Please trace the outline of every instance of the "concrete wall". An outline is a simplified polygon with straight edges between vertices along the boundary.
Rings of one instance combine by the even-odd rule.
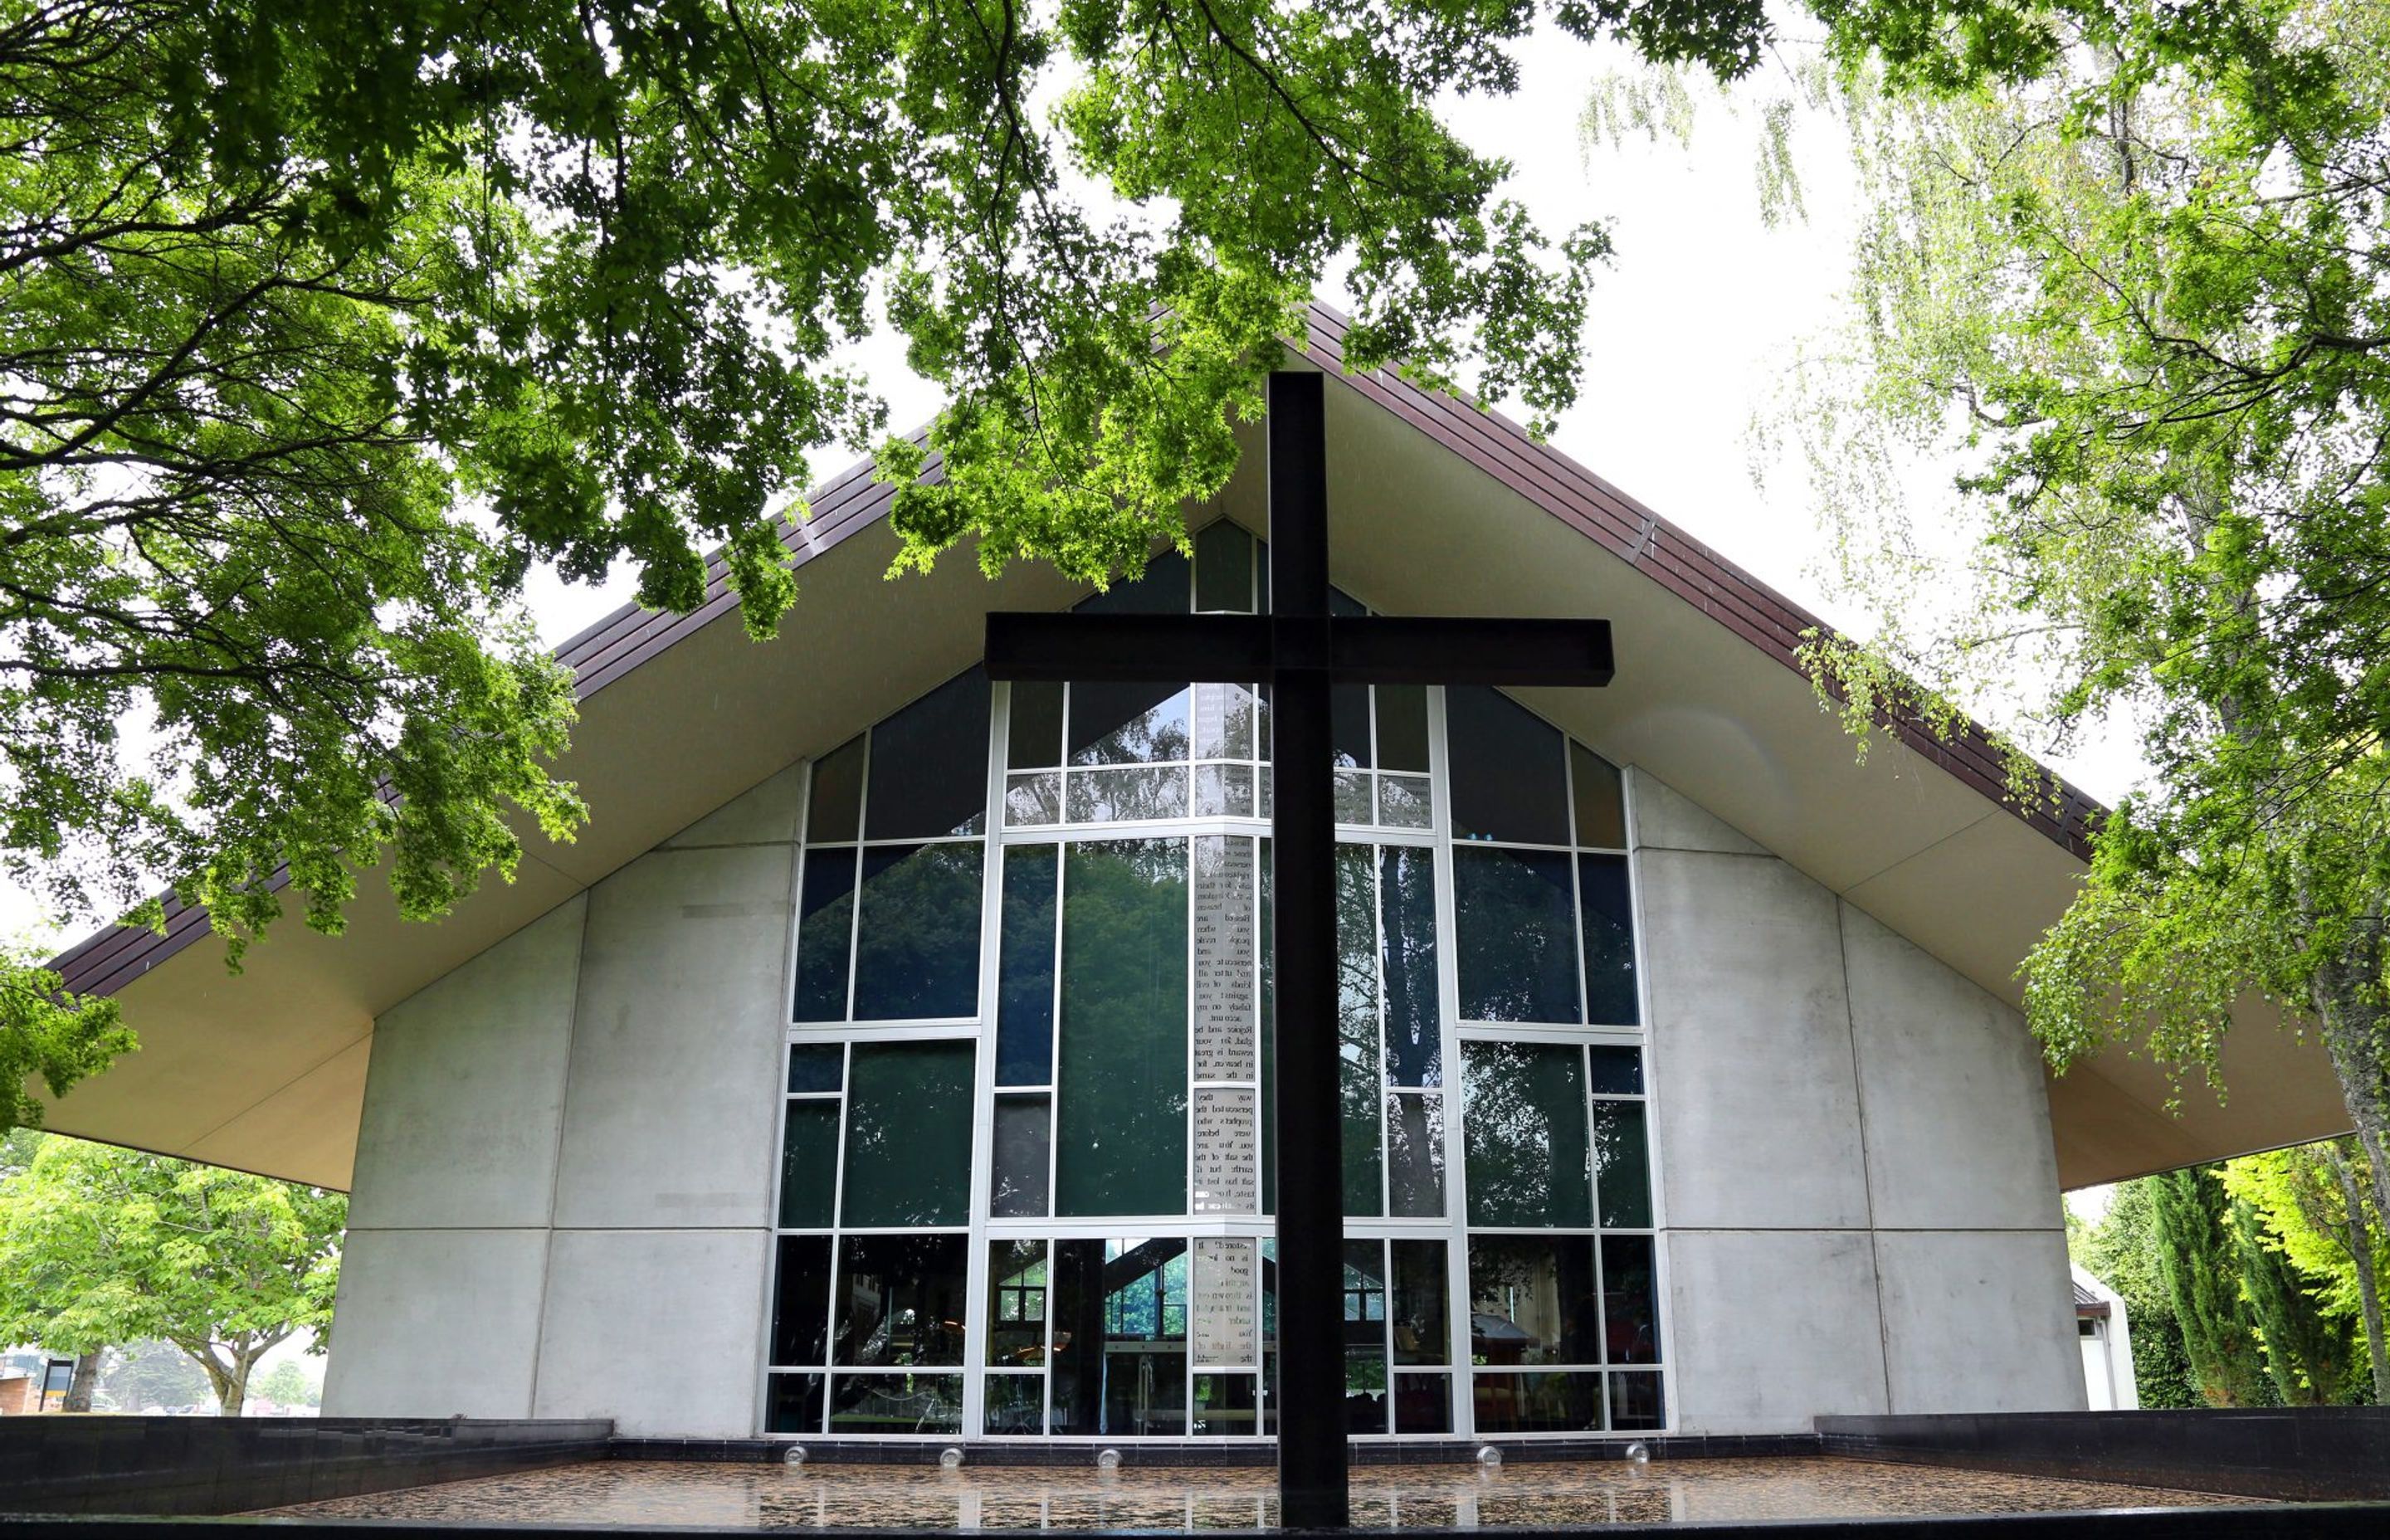
[[[622,1432],[743,1437],[754,1429],[769,1243],[773,1130],[778,1109],[785,972],[802,766],[767,781],[384,1014],[377,1023],[358,1144],[349,1237],[326,1388],[327,1416],[611,1418]]]
[[[2035,1047],[2017,1013],[1648,775],[1634,771],[1635,840],[1649,982],[1656,1129],[1679,1427],[1712,1433],[1805,1431],[1816,1415],[2079,1409],[2084,1404],[2049,1114]]]

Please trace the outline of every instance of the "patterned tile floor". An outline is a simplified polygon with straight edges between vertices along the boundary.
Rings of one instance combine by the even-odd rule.
[[[985,1466],[951,1472],[932,1468],[817,1464],[801,1467],[614,1461],[434,1485],[271,1510],[285,1515],[437,1521],[710,1525],[769,1529],[844,1526],[1009,1530],[1123,1528],[1182,1531],[1272,1525],[1277,1510],[1267,1468],[1092,1469]],[[1468,1465],[1356,1468],[1352,1513],[1356,1526],[1585,1525],[1625,1521],[1865,1517],[2236,1504],[2254,1500],[2170,1490],[1812,1457],[1660,1461],[1655,1464],[1514,1462],[1491,1474]]]

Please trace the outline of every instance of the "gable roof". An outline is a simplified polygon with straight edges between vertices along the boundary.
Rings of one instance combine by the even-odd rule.
[[[1894,725],[1895,745],[1858,766],[1837,722],[1818,710],[1795,649],[1818,620],[1600,478],[1502,417],[1384,374],[1341,376],[1343,318],[1317,304],[1309,313],[1308,356],[1346,388],[1330,392],[1330,513],[1339,584],[1396,613],[1605,613],[1618,639],[1619,680],[1606,692],[1520,691],[1522,699],[1621,763],[1637,764],[2011,1004],[2016,961],[2072,896],[2099,804],[2062,782],[2054,806],[2014,806],[1988,734],[1971,721],[1944,737],[1911,720]],[[595,816],[575,843],[553,846],[529,829],[516,882],[486,885],[438,926],[401,925],[385,892],[364,883],[345,939],[280,926],[231,978],[212,947],[183,955],[208,933],[205,915],[171,904],[164,931],[109,930],[67,951],[55,963],[72,990],[121,995],[144,1050],[75,1090],[50,1116],[58,1130],[337,1187],[345,1187],[375,1016],[796,759],[820,752],[975,659],[986,610],[1063,608],[1086,592],[1041,565],[1020,564],[992,583],[961,559],[893,585],[881,581],[894,545],[884,520],[893,494],[862,465],[820,488],[809,521],[782,537],[806,592],[772,644],[748,643],[716,561],[704,604],[686,615],[622,609],[557,649],[575,674],[583,718],[561,772],[580,784]],[[2164,1077],[2113,1054],[2051,1085],[2062,1179],[2073,1186],[2340,1131],[2345,1113],[2319,1050],[2292,1047],[2255,1009],[2226,1057],[2233,1104],[2165,1119]],[[1268,525],[1261,477],[1240,470],[1216,504],[1255,532]]]

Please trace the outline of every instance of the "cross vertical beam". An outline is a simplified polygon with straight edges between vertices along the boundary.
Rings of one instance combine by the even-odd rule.
[[[1270,509],[1271,609],[1282,643],[1276,668],[1270,745],[1275,819],[1272,852],[1275,1116],[1269,1148],[1276,1167],[1279,1301],[1278,1447],[1281,1524],[1294,1528],[1343,1526],[1349,1519],[1344,1398],[1341,1112],[1338,1092],[1334,847],[1330,660],[1325,647],[1303,647],[1306,632],[1325,642],[1330,614],[1322,375],[1279,371],[1269,376],[1266,418]]]

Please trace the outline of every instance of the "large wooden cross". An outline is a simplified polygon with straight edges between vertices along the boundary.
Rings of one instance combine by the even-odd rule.
[[[1269,377],[1266,415],[1271,611],[1268,615],[991,613],[984,659],[992,679],[1020,681],[1273,683],[1271,722],[1273,932],[1276,1110],[1270,1148],[1277,1165],[1279,1348],[1278,1423],[1281,1524],[1291,1527],[1341,1526],[1348,1522],[1334,830],[1330,725],[1331,683],[1402,683],[1600,687],[1611,682],[1613,660],[1607,621],[1330,617],[1322,374],[1284,370]]]

